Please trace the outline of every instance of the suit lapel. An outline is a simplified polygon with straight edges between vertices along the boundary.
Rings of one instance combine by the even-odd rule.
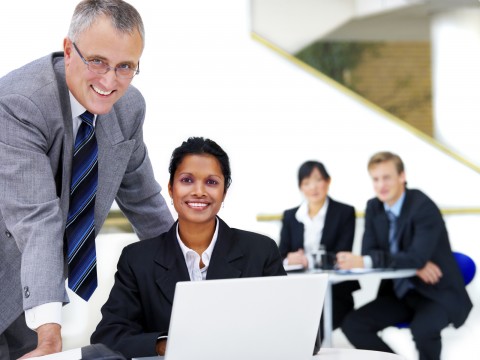
[[[125,140],[120,128],[114,107],[109,114],[97,116],[96,125],[96,132],[98,147],[98,183],[95,207],[95,223],[97,234],[107,215],[114,200],[135,145],[135,140]]]
[[[69,91],[66,84],[65,75],[64,61],[56,61],[53,65],[58,87],[58,92],[61,117],[59,121],[63,121],[64,134],[62,148],[61,163],[58,168],[56,176],[57,186],[60,190],[56,192],[60,199],[60,206],[64,211],[64,220],[66,223],[70,198],[70,187],[74,140],[73,139],[73,129],[71,108],[69,95]]]
[[[382,245],[385,250],[390,251],[389,238],[389,221],[385,212],[384,207],[382,202],[378,201],[377,208],[374,219],[375,228],[376,228]]]
[[[407,244],[404,244],[403,237],[404,239],[403,234],[406,228],[407,218],[407,214],[411,213],[410,207],[411,207],[410,197],[407,188],[405,191],[405,197],[404,202],[401,209],[400,215],[397,220],[397,235],[399,250],[404,249],[405,249]]]
[[[177,241],[176,234],[177,222],[169,231],[165,236],[157,253],[154,258],[155,266],[155,281],[160,290],[167,299],[173,304],[173,301],[176,283],[180,281],[190,281],[188,272],[183,255]],[[207,273],[207,279],[240,278],[243,272],[233,264],[244,256],[243,252],[235,241],[233,232],[220,218],[219,232]]]
[[[155,281],[160,290],[169,302],[173,303],[175,288],[177,282],[182,281],[190,281],[188,272],[182,252],[177,242],[176,233],[177,223],[174,224],[162,240],[157,253],[154,258],[155,265],[154,270]]]
[[[235,268],[234,262],[244,256],[242,249],[239,247],[238,242],[235,241],[234,234],[231,228],[218,217],[219,225],[219,229],[217,241],[214,248],[207,273],[207,279],[238,278],[242,276],[242,271],[236,267]]]
[[[292,242],[293,248],[296,252],[299,248],[304,248],[304,233],[305,231],[304,224],[300,222],[296,219],[295,214],[293,215],[292,228],[292,236],[293,240]]]
[[[338,220],[336,209],[336,204],[331,198],[327,198],[329,199],[329,203],[326,214],[321,238],[319,243],[324,245],[326,249],[335,249],[335,240],[332,234],[333,229],[337,228],[336,224]]]

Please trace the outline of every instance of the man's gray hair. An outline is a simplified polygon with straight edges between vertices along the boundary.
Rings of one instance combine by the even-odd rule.
[[[133,34],[137,29],[141,37],[143,46],[145,43],[145,32],[143,22],[141,17],[137,10],[131,5],[121,0],[83,0],[75,8],[70,25],[68,36],[72,42],[77,41],[79,35],[93,25],[99,16],[105,16],[110,19],[114,28],[122,33]]]

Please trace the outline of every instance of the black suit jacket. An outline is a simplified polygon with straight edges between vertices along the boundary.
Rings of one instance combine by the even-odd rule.
[[[329,255],[333,256],[340,251],[351,251],[353,244],[355,228],[355,211],[352,206],[341,203],[329,198],[329,203],[326,215],[324,227],[320,243],[324,245],[326,250]],[[299,207],[284,211],[279,247],[281,255],[285,258],[289,252],[294,252],[304,247],[304,225],[296,219],[295,215]]]
[[[412,278],[412,282],[418,292],[428,298],[443,305],[455,327],[462,326],[473,306],[465,289],[464,282],[458,266],[451,250],[447,230],[440,211],[430,198],[420,191],[407,189],[404,202],[397,223],[397,235],[399,239],[399,252],[395,254],[390,253],[388,240],[389,222],[384,209],[384,204],[376,198],[368,200],[365,218],[365,230],[362,245],[362,254],[371,256],[375,268],[410,268],[421,269],[429,260],[439,266],[443,274],[439,282],[434,285],[427,285],[417,277]],[[379,290],[379,295],[387,290],[388,282],[383,280]]]
[[[330,260],[335,259],[336,253],[340,251],[352,251],[355,229],[355,211],[352,206],[338,202],[329,197],[329,202],[320,244],[324,245]],[[295,215],[299,207],[284,211],[279,247],[281,255],[284,259],[289,252],[293,252],[304,248],[304,224],[300,222],[296,219]],[[336,291],[341,297],[341,294],[350,294],[354,291],[359,289],[361,285],[356,281],[348,281],[335,285]]]
[[[91,338],[91,343],[102,343],[114,350],[119,351],[127,357],[155,356],[156,340],[160,334],[168,332],[176,282],[190,280],[183,254],[176,238],[176,222],[170,230],[158,237],[129,245],[123,251],[120,257],[114,285],[107,301],[102,308],[102,318]],[[276,243],[268,237],[254,233],[231,228],[219,218],[220,223],[217,241],[214,248],[207,273],[207,279],[218,279],[286,275]]]

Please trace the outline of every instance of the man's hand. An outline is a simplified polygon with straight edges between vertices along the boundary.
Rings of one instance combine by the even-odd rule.
[[[308,259],[305,255],[303,249],[300,249],[295,252],[292,252],[288,253],[287,257],[288,265],[297,265],[299,264],[306,268],[308,267]]]
[[[62,351],[61,326],[58,324],[53,323],[49,323],[41,326],[37,329],[38,341],[37,348],[29,353],[28,353],[19,359],[26,359],[37,356],[41,356],[59,352]]]
[[[363,257],[359,255],[354,255],[353,253],[349,252],[338,252],[336,256],[336,268],[344,270],[348,270],[354,268],[363,268],[364,266]]]
[[[438,283],[438,282],[443,275],[439,267],[434,263],[430,261],[428,261],[424,267],[416,271],[416,275],[424,282],[428,284],[434,284]]]

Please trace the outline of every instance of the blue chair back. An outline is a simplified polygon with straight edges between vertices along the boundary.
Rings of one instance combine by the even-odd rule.
[[[453,252],[453,254],[458,264],[464,280],[465,285],[468,285],[473,279],[475,275],[476,271],[476,267],[475,263],[472,258],[469,257],[469,256],[459,252]]]

